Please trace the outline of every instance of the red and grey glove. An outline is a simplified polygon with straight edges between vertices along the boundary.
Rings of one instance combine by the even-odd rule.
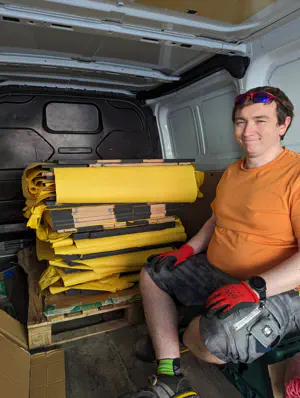
[[[170,270],[175,269],[176,266],[186,260],[194,254],[194,249],[190,246],[188,244],[184,244],[180,249],[156,255],[154,255],[150,256],[147,260],[149,264],[151,264],[154,268],[155,272],[159,272],[162,267],[165,266]]]
[[[207,310],[206,317],[211,318],[216,315],[223,320],[225,318],[237,310],[253,306],[254,303],[258,303],[260,301],[259,296],[247,283],[243,281],[237,284],[228,284],[218,289],[211,294],[208,299],[206,303],[206,308]]]

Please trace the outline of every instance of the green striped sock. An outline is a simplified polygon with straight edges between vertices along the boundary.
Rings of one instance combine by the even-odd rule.
[[[161,359],[157,361],[157,374],[160,375],[160,374],[172,376],[176,376],[180,375],[180,358],[177,358],[173,359]]]

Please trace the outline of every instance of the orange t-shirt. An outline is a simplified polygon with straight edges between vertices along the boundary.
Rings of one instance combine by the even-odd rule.
[[[285,148],[282,153],[273,161],[259,168],[249,169],[244,169],[244,159],[238,160],[228,167],[224,173],[217,188],[216,197],[211,206],[216,216],[216,227],[208,248],[207,255],[209,262],[226,273],[242,279],[247,279],[251,276],[258,275],[278,265],[298,251],[297,238],[300,238],[300,155]]]

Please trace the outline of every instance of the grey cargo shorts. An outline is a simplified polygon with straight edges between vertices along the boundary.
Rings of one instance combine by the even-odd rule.
[[[220,319],[216,316],[211,319],[201,316],[200,321],[200,331],[202,340],[211,353],[225,362],[239,362],[250,363],[269,351],[281,341],[286,334],[293,332],[300,331],[300,298],[299,294],[285,293],[267,299],[263,306],[254,303],[250,308],[239,310],[224,319]],[[232,283],[239,283],[238,279],[224,273],[211,265],[204,254],[197,254],[177,266],[171,271],[164,267],[157,273],[147,262],[144,267],[148,274],[158,287],[170,295],[176,302],[188,307],[193,306],[198,306],[203,309],[210,294],[221,286]]]

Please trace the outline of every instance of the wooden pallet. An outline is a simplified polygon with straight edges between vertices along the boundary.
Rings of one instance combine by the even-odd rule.
[[[110,305],[86,311],[81,311],[77,313],[62,315],[46,318],[43,322],[35,324],[28,324],[28,333],[29,349],[33,349],[66,343],[99,334],[107,332],[127,326],[137,324],[143,321],[143,313],[141,303],[140,301],[129,304],[123,303],[125,304]],[[84,326],[74,330],[72,329],[55,334],[53,334],[53,326],[56,324],[66,323],[72,321],[106,313],[111,312],[113,318],[113,313],[118,311],[118,315],[120,315],[120,310],[123,310],[122,318],[105,321],[95,325],[89,326]]]
[[[142,322],[144,318],[142,305],[140,300],[130,303],[124,301],[119,304],[100,306],[102,307],[81,311],[74,313],[46,317],[43,313],[42,299],[39,294],[39,290],[37,281],[33,279],[29,279],[29,294],[28,327],[28,342],[30,350],[55,345],[57,345],[76,340],[111,331],[125,326],[137,324]],[[101,320],[101,323],[95,324],[91,326],[80,325],[80,327],[74,329],[74,324],[77,320],[84,324],[84,319],[90,320],[90,317],[110,313],[109,320]],[[57,333],[53,333],[56,325],[64,323],[64,331]],[[114,320],[114,314],[118,318]]]

